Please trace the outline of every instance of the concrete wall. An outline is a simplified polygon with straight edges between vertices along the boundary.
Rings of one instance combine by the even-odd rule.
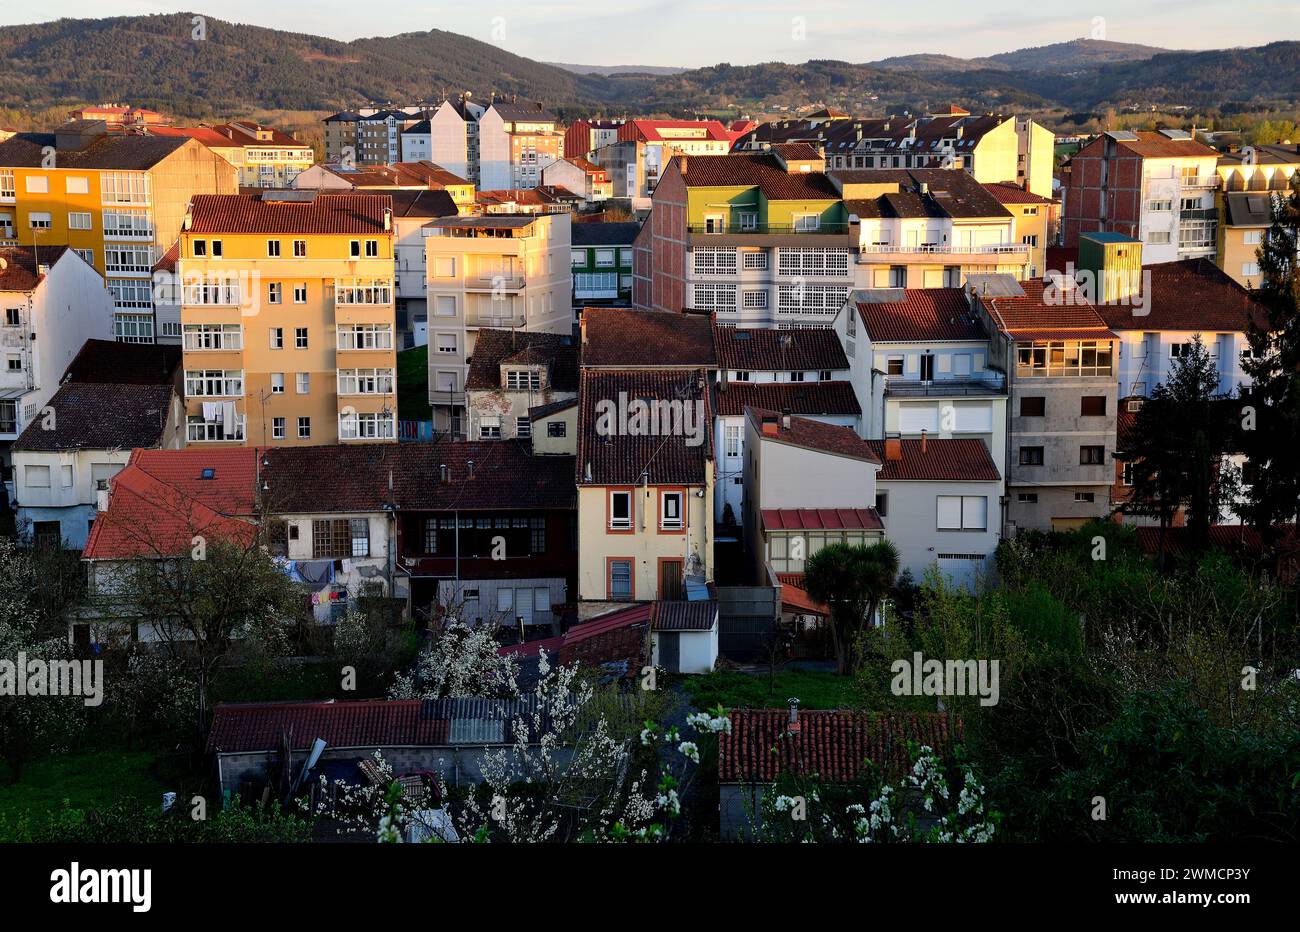
[[[886,498],[886,513],[883,518],[887,538],[899,549],[901,571],[909,569],[918,583],[928,568],[937,562],[941,572],[956,585],[970,586],[982,574],[992,571],[992,560],[1000,535],[1000,482],[968,482],[880,480],[877,488]],[[986,527],[982,530],[939,530],[937,522],[937,500],[940,495],[982,497],[986,502]],[[983,560],[966,559],[975,554],[983,555]]]
[[[679,657],[675,672],[687,674],[701,674],[711,672],[716,664],[718,653],[718,626],[716,622],[709,631],[693,631],[671,632],[678,634],[678,645]],[[651,636],[652,646],[652,664],[659,667],[663,662],[660,655],[660,639],[666,632],[653,632]]]

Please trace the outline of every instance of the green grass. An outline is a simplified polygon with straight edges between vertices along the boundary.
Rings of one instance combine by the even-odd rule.
[[[776,672],[773,688],[769,688],[769,675],[765,672],[755,675],[729,671],[722,671],[685,678],[681,685],[696,709],[710,708],[720,704],[729,709],[737,707],[764,708],[786,708],[788,698],[798,697],[801,708],[824,709],[857,708],[860,704],[853,678],[820,671],[789,670]]]
[[[73,808],[106,806],[122,798],[133,796],[145,803],[155,802],[161,807],[163,791],[176,790],[178,786],[164,786],[152,771],[158,756],[148,751],[105,751],[66,754],[25,762],[20,782],[12,784],[12,773],[6,765],[0,764],[0,818],[13,824],[25,811],[35,817],[61,809],[65,798]]]
[[[397,377],[398,419],[426,421],[432,419],[432,409],[428,400],[428,345],[402,351],[397,354]]]

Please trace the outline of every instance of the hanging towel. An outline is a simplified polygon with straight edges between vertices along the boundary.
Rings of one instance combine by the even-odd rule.
[[[221,404],[216,402],[202,402],[202,414],[205,422],[212,423],[219,420],[221,411]]]
[[[232,438],[236,436],[236,410],[234,402],[222,402],[222,416],[223,432],[227,438]]]

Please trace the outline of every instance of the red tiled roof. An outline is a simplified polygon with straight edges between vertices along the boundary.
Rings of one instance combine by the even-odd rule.
[[[730,712],[731,732],[720,735],[718,775],[721,782],[772,782],[783,773],[815,775],[828,782],[839,783],[855,780],[868,760],[892,776],[910,768],[909,742],[928,746],[943,754],[962,737],[961,723],[943,713],[869,713],[823,710],[802,710],[798,713],[799,729],[792,734],[789,730],[789,711],[781,709],[735,709]]]
[[[900,480],[996,481],[1001,478],[995,463],[984,443],[977,439],[927,439],[922,453],[922,441],[918,439],[903,439],[898,441],[902,455],[901,461],[886,457],[886,440],[873,440],[869,442],[882,460],[882,469],[877,475],[877,481]]]
[[[208,753],[231,753],[269,751],[279,746],[282,734],[289,731],[291,750],[308,749],[318,737],[334,748],[360,748],[370,750],[398,745],[435,746],[448,744],[450,719],[430,715],[432,704],[421,700],[376,700],[362,701],[290,703],[223,704],[216,707],[207,743]]]
[[[849,368],[847,357],[835,331],[829,328],[782,330],[715,325],[714,332],[718,367],[731,370],[796,371],[840,370]]]
[[[879,459],[869,443],[859,437],[851,427],[827,424],[802,417],[791,417],[789,428],[783,425],[781,412],[752,408],[747,408],[745,414],[752,419],[761,439],[785,443],[831,454],[861,459],[879,464]],[[768,419],[775,421],[777,433],[773,435],[763,433],[763,422]]]
[[[781,585],[781,595],[783,607],[804,614],[814,614],[827,617],[831,614],[828,606],[811,598],[804,587],[804,573],[777,573],[777,578]]]
[[[626,124],[630,129],[627,133],[627,138],[634,138],[638,136],[646,141],[663,141],[671,143],[682,138],[671,134],[664,135],[661,130],[705,128],[710,140],[731,140],[731,133],[717,120],[700,121],[635,119]],[[624,138],[622,132],[619,137]]]
[[[639,603],[574,626],[564,635],[559,658],[559,664],[580,663],[590,665],[628,661],[630,672],[640,671],[641,662],[649,653],[649,634],[653,603]]]
[[[1263,552],[1263,543],[1257,531],[1252,527],[1244,525],[1212,525],[1208,528],[1210,545],[1236,555],[1257,555]],[[1165,548],[1170,555],[1191,552],[1191,529],[1185,526],[1166,528]],[[1139,545],[1145,554],[1152,555],[1158,553],[1161,528],[1157,526],[1141,526],[1136,529]],[[1296,528],[1294,524],[1285,524],[1278,527],[1278,539],[1284,549],[1294,551],[1296,547]]]
[[[1055,204],[1053,200],[1033,193],[1011,182],[999,182],[997,183],[984,183],[983,187],[996,198],[1002,204]]]
[[[874,508],[862,509],[761,509],[763,527],[768,531],[783,530],[817,530],[854,529],[875,530],[883,528],[883,523]]]
[[[1205,145],[1194,139],[1171,139],[1156,131],[1135,131],[1138,140],[1116,140],[1116,145],[1145,158],[1204,157],[1213,157],[1217,159],[1219,155],[1218,151]]]
[[[840,200],[839,191],[824,172],[788,172],[778,164],[775,156],[768,152],[748,152],[722,155],[689,155],[683,178],[688,187],[723,187],[754,186],[759,188],[769,200]],[[681,157],[673,157],[680,169]]]
[[[644,472],[650,485],[697,485],[705,481],[705,461],[712,456],[712,416],[703,370],[582,370],[579,411],[578,485],[639,485]],[[691,409],[692,423],[678,429],[682,432],[661,436],[659,433],[634,435],[619,428],[620,417],[616,410],[612,419],[600,416],[612,406],[617,409],[622,398],[629,405],[637,399],[650,402],[679,401]],[[686,434],[684,427],[691,427],[694,437]],[[691,446],[696,437],[701,441]]]
[[[1258,315],[1261,322],[1265,320],[1263,308],[1251,297],[1250,293],[1221,270],[1210,258],[1198,258],[1143,266],[1143,280],[1151,283],[1144,314],[1137,314],[1131,304],[1099,304],[1097,309],[1110,327],[1119,330],[1180,330],[1209,333],[1220,332],[1247,332],[1252,314]]]
[[[981,340],[986,338],[982,328],[971,311],[969,303],[961,288],[934,288],[930,289],[899,289],[900,301],[857,301],[858,312],[873,342],[927,342]]]
[[[25,292],[34,290],[44,277],[38,270],[40,266],[52,268],[64,254],[70,250],[68,246],[41,246],[39,250],[39,264],[37,250],[29,246],[2,246],[0,250],[0,262],[4,263],[0,270],[0,291]]]
[[[179,450],[134,450],[127,466],[110,480],[109,510],[95,517],[83,554],[86,559],[154,558],[189,553],[196,535],[206,538],[209,544],[222,539],[243,545],[252,541],[256,534],[251,518],[255,510],[256,448]],[[212,478],[203,479],[203,470],[212,469]]]
[[[822,153],[815,147],[805,142],[797,142],[795,143],[785,143],[772,145],[770,150],[776,153],[787,162],[794,161],[822,161]]]
[[[230,148],[239,144],[212,128],[208,127],[175,127],[154,125],[148,127],[147,131],[149,135],[168,137],[185,137],[194,139],[209,147]]]
[[[631,368],[713,367],[716,360],[711,319],[706,315],[607,307],[587,307],[582,314],[583,342],[581,364],[585,367],[602,367]]]
[[[191,202],[191,233],[248,233],[378,235],[385,233],[384,212],[392,209],[392,198],[386,194],[370,193],[334,193],[318,192],[312,201],[265,201],[261,195],[196,195]]]
[[[740,416],[749,407],[778,411],[789,410],[791,414],[805,417],[828,416],[858,416],[862,411],[851,383],[845,379],[828,381],[784,383],[729,382],[725,389],[719,386],[716,395],[717,414],[721,416]]]
[[[652,628],[657,631],[710,631],[718,618],[718,603],[714,600],[661,600],[653,603]]]
[[[1023,296],[978,296],[979,300],[986,306],[997,326],[1017,340],[1046,339],[1114,339],[1115,335],[1108,329],[1105,321],[1094,306],[1077,293],[1068,293],[1071,300],[1052,303],[1053,299],[1044,281],[1024,281],[1018,283],[1023,291]]]

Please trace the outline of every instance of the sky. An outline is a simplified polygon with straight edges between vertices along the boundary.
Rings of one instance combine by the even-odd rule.
[[[1083,2],[1004,0],[698,0],[536,0],[529,2],[442,0],[385,0],[373,16],[353,0],[223,0],[209,9],[192,9],[218,19],[327,36],[342,40],[438,28],[487,41],[532,59],[594,65],[621,64],[696,67],[724,62],[739,65],[770,61],[802,62],[814,57],[864,62],[895,55],[931,52],[970,58],[1089,36],[1183,50],[1260,45],[1276,40],[1300,38],[1300,4],[1289,0],[1098,0]],[[181,12],[184,8],[148,0],[42,0],[41,4],[0,3],[0,26],[56,19]]]

